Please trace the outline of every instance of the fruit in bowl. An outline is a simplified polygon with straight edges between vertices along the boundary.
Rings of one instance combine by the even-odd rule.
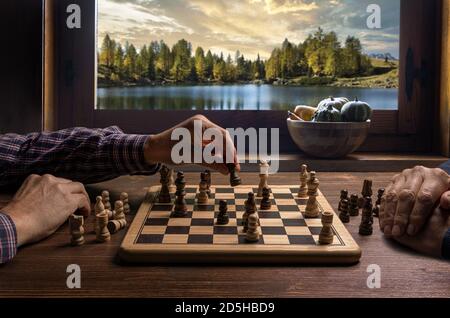
[[[316,108],[305,108],[309,106],[298,106],[294,113],[290,113],[287,123],[289,132],[293,140],[302,151],[312,156],[323,158],[341,158],[357,150],[364,142],[368,134],[370,126],[370,118],[372,114],[372,110],[368,104],[357,99],[350,101],[344,98],[336,99],[331,97],[322,101]],[[315,109],[314,114],[310,113]]]

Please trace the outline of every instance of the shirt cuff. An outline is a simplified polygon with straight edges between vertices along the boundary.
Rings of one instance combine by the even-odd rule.
[[[450,174],[450,161],[448,161],[443,164],[438,167]]]
[[[0,212],[0,265],[9,262],[16,255],[17,251],[17,234],[15,225],[11,218],[7,215]]]
[[[116,167],[119,171],[123,171],[131,175],[152,175],[156,173],[160,170],[160,164],[151,165],[146,162],[144,154],[144,149],[148,136],[144,135],[119,134],[115,136],[112,146],[113,162],[117,165]]]

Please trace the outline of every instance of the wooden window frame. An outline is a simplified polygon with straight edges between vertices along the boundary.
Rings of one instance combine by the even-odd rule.
[[[55,118],[53,128],[62,128],[75,126],[98,127],[118,125],[129,133],[151,134],[166,129],[195,114],[202,114],[224,127],[280,128],[280,151],[284,153],[300,152],[292,142],[286,127],[286,111],[245,111],[137,110],[96,110],[97,68],[97,0],[60,0],[56,1],[44,0],[53,10],[53,22],[45,20],[49,23],[54,23],[54,46],[55,64],[53,92]],[[439,81],[441,18],[442,0],[401,0],[400,39],[400,77],[398,110],[374,110],[371,130],[367,140],[360,150],[380,152],[439,152],[433,140],[433,122],[437,113],[439,104]],[[82,29],[69,29],[65,27],[66,7],[73,3],[79,4],[82,9]]]

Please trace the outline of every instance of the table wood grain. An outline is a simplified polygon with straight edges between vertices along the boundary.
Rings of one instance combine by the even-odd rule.
[[[40,243],[22,248],[12,262],[0,267],[0,297],[38,296],[57,297],[315,297],[450,297],[450,263],[417,254],[383,238],[376,223],[373,237],[358,236],[359,219],[354,219],[346,226],[364,252],[359,264],[345,267],[313,266],[219,266],[194,265],[150,266],[121,264],[116,255],[125,232],[113,235],[111,242],[104,244],[94,243],[92,217],[86,224],[86,244],[79,247],[69,247],[70,234],[66,223],[53,235]],[[321,173],[319,177],[321,184],[320,188],[335,209],[337,205],[341,188],[346,188],[352,193],[360,193],[363,178],[372,178],[375,189],[386,185],[394,173]],[[122,190],[129,192],[133,213],[139,205],[149,185],[158,184],[158,176],[148,177],[124,177],[105,183],[87,187],[92,199],[103,189],[109,189],[114,201]],[[72,291],[66,287],[66,269],[69,264],[78,264],[81,268],[82,289]],[[369,289],[366,284],[368,275],[367,268],[371,263],[381,266],[381,289]],[[270,177],[270,184],[298,184],[298,173],[281,173]],[[242,177],[246,183],[257,183],[258,175],[242,173]],[[187,173],[186,178],[188,183],[198,183],[198,173]],[[226,184],[226,177],[213,174],[213,183]],[[0,201],[6,202],[7,197],[3,196]]]

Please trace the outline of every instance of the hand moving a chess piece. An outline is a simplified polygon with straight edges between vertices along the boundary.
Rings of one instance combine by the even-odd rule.
[[[197,115],[159,134],[149,136],[145,146],[144,152],[146,161],[151,164],[160,163],[172,165],[173,163],[171,156],[172,147],[178,142],[171,139],[173,131],[178,128],[188,129],[191,134],[193,147],[199,147],[203,148],[212,142],[212,140],[202,140],[200,145],[194,145],[194,122],[201,123],[203,131],[212,128],[216,129],[222,133],[224,144],[223,146],[224,152],[223,154],[215,154],[215,156],[220,158],[223,163],[209,163],[203,162],[201,165],[226,175],[230,173],[230,170],[226,163],[227,153],[226,154],[227,144],[233,152],[229,158],[234,158],[235,171],[240,171],[240,166],[237,157],[236,150],[229,134],[226,130],[211,122],[205,116]],[[193,157],[191,162],[194,162]]]
[[[13,221],[16,227],[17,235],[17,244],[20,246],[39,241],[54,233],[73,213],[77,212],[86,217],[90,214],[90,205],[89,198],[83,185],[66,179],[59,178],[49,175],[40,176],[32,175],[26,179],[26,180],[16,194],[13,199],[6,207],[2,208],[2,212],[8,215]]]

